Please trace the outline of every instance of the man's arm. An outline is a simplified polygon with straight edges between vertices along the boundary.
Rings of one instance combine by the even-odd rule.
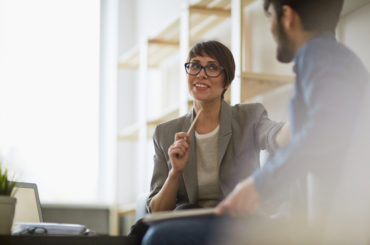
[[[337,64],[341,61],[345,62],[349,59],[336,59],[335,65],[329,69],[322,69],[331,62],[332,57],[325,57],[329,59],[318,62],[304,62],[300,64],[306,72],[300,76],[301,96],[299,100],[309,107],[307,108],[295,108],[293,119],[304,121],[304,125],[296,127],[289,144],[276,152],[263,168],[256,171],[251,178],[241,183],[216,209],[220,213],[227,209],[233,214],[251,213],[256,211],[256,204],[269,198],[275,194],[277,189],[281,194],[291,184],[293,180],[303,175],[313,168],[323,170],[332,168],[333,158],[338,159],[338,153],[343,153],[347,147],[350,139],[352,126],[358,115],[364,93],[364,86],[362,82],[364,75],[352,66],[345,69],[343,64]],[[306,109],[307,118],[303,119],[298,117],[301,109]],[[353,77],[357,77],[358,81],[353,81]],[[292,121],[292,127],[297,122]]]
[[[286,189],[294,180],[304,175],[309,171],[313,170],[322,172],[332,168],[340,160],[340,155],[344,153],[348,147],[353,125],[357,118],[363,95],[363,83],[351,80],[353,72],[348,69],[338,69],[341,67],[331,67],[331,69],[323,69],[318,62],[312,62],[309,64],[306,62],[301,64],[305,69],[305,73],[300,74],[300,98],[293,98],[293,111],[291,111],[293,132],[289,145],[277,151],[269,160],[265,165],[263,169],[259,169],[253,176],[254,182],[254,186],[259,193],[262,199],[270,198],[277,190],[282,191]],[[300,118],[302,110],[305,110],[304,118]],[[295,103],[295,99],[299,100],[300,104]]]
[[[254,105],[256,117],[258,117],[258,121],[256,123],[254,130],[255,137],[257,146],[261,150],[267,150],[271,154],[275,152],[279,148],[285,145],[289,140],[289,127],[283,122],[276,122],[270,119],[266,110],[262,104],[258,103]]]
[[[215,213],[217,214],[221,214],[227,211],[230,215],[235,216],[239,216],[249,214],[253,214],[257,212],[260,208],[261,204],[261,199],[259,195],[254,186],[254,181],[251,177],[239,183],[234,189],[227,197],[226,199],[219,204],[216,208]]]
[[[289,122],[285,123],[277,133],[275,137],[275,141],[278,148],[280,148],[287,144],[290,140],[290,133]]]

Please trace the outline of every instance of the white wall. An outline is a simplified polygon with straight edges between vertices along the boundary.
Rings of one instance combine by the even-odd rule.
[[[117,129],[117,97],[116,93],[117,87],[117,74],[118,42],[118,0],[101,0],[101,38],[100,57],[101,61],[100,66],[100,108],[99,135],[100,147],[99,168],[99,198],[107,203],[111,203],[115,202],[116,194],[116,179],[115,172],[117,161],[117,151],[116,147]]]
[[[118,95],[117,99],[118,103],[116,112],[117,116],[117,131],[133,124],[137,121],[138,116],[137,112],[138,108],[137,97],[138,92],[137,71],[133,70],[118,70],[117,81],[117,91],[114,92]],[[117,143],[117,162],[116,171],[113,176],[117,178],[116,183],[117,188],[116,193],[116,199],[118,203],[127,203],[132,202],[136,199],[135,192],[132,188],[132,183],[134,183],[136,170],[135,163],[137,162],[136,155],[131,153],[136,151],[137,142],[127,141]],[[118,55],[128,50],[137,44],[137,1],[127,0],[119,0],[118,12],[119,14],[118,35]]]
[[[244,21],[247,34],[246,47],[246,64],[245,71],[270,73],[275,74],[284,74],[288,75],[292,74],[292,64],[282,64],[276,60],[276,46],[272,36],[270,32],[270,26],[262,7],[262,1],[257,1],[245,9]]]
[[[4,161],[15,173],[16,181],[33,182],[38,184],[41,202],[87,203],[100,201],[97,195],[98,184],[99,128],[99,13],[99,0],[60,1],[40,0],[29,1],[25,0],[0,0],[0,155],[4,154]]]
[[[175,17],[178,15],[185,5],[186,1],[187,0],[136,0],[137,8],[136,15],[137,17],[136,22],[137,20],[136,30],[137,28],[136,40],[140,41],[152,35],[157,33]]]
[[[368,70],[370,70],[370,16],[370,3],[367,4],[356,10],[342,17],[340,23],[339,28],[340,40],[346,45],[352,49],[361,59],[365,64]]]

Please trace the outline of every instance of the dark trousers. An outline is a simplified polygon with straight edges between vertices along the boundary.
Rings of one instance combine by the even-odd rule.
[[[140,245],[144,236],[149,228],[149,225],[143,222],[142,219],[139,219],[131,228],[130,233],[129,231],[128,237],[134,241],[136,243],[134,244]],[[185,204],[178,205],[175,210],[194,209],[201,208],[199,205],[195,204],[183,203]]]
[[[307,227],[299,222],[295,222],[291,220],[283,219],[272,219],[261,216],[250,216],[242,218],[232,218],[228,216],[212,216],[195,217],[181,218],[159,222],[151,226],[145,234],[142,245],[155,245],[159,244],[164,245],[174,244],[178,245],[217,244],[215,245],[231,244],[235,245],[248,244],[316,244],[318,237],[311,236],[311,232]]]

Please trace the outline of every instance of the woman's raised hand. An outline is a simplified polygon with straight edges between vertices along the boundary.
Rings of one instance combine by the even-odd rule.
[[[172,169],[175,173],[181,173],[185,168],[187,164],[189,156],[190,137],[188,136],[190,135],[185,132],[180,132],[175,134],[175,140],[173,144],[169,147],[168,152],[169,157],[171,161]]]

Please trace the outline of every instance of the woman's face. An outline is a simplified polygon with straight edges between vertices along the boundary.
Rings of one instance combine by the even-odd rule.
[[[224,89],[224,78],[225,76],[223,71],[219,76],[215,77],[208,77],[204,69],[200,69],[202,70],[196,75],[188,75],[188,85],[189,91],[193,98],[200,101],[206,102],[210,102],[216,100],[221,100],[221,95]],[[189,61],[193,63],[198,63],[203,66],[212,65],[220,66],[217,60],[208,56],[195,56]]]

